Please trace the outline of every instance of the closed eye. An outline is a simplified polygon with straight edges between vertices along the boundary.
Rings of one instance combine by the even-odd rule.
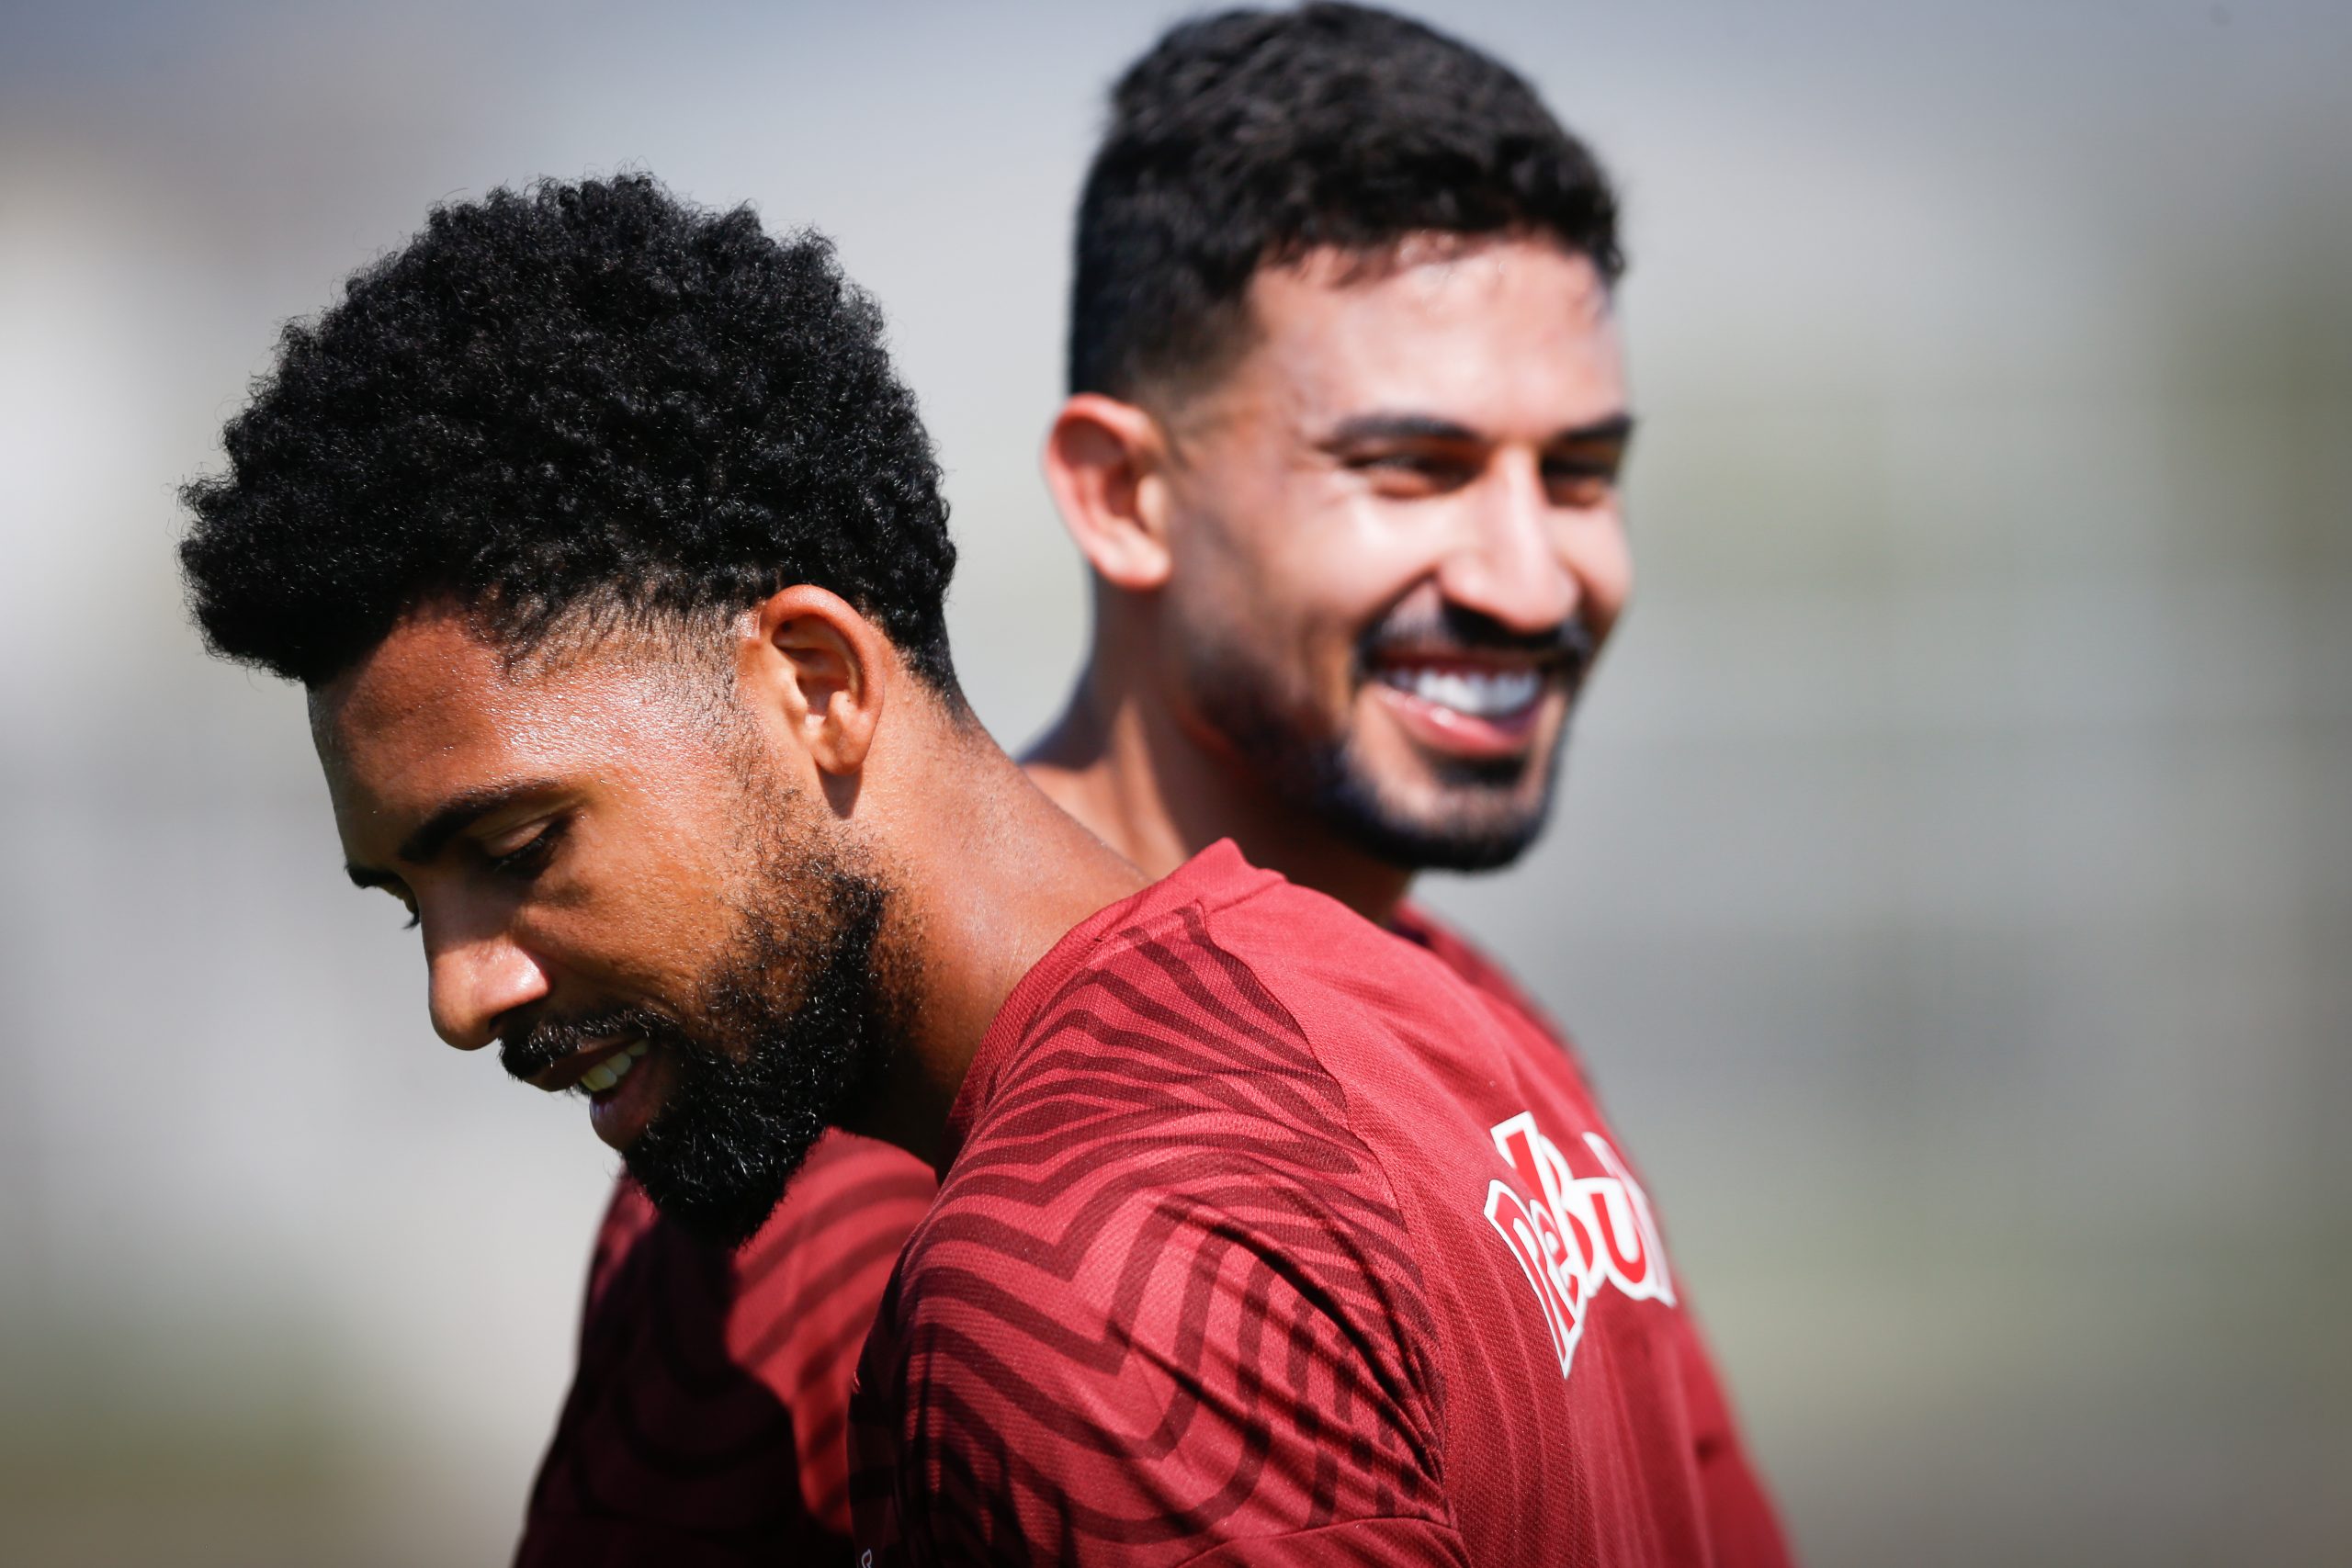
[[[1545,486],[1557,504],[1584,507],[1603,503],[1618,483],[1627,443],[1620,437],[1574,439],[1561,443],[1544,456],[1543,471]]]
[[[529,881],[545,869],[560,841],[567,825],[564,818],[552,818],[537,825],[510,848],[499,849],[500,844],[509,842],[513,838],[494,840],[481,847],[488,868],[496,875],[519,881]]]
[[[1582,508],[1599,505],[1606,502],[1618,482],[1614,465],[1602,466],[1586,462],[1547,462],[1544,468],[1544,485],[1555,504]]]
[[[1388,449],[1352,455],[1341,459],[1349,471],[1365,474],[1382,493],[1396,495],[1434,494],[1453,491],[1469,483],[1476,474],[1476,465],[1453,454],[1422,449]]]

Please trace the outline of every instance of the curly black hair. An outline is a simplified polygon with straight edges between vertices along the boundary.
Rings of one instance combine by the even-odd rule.
[[[768,237],[748,206],[716,213],[684,204],[647,175],[512,188],[435,209],[411,244],[351,278],[338,305],[285,330],[274,366],[224,434],[229,469],[182,489],[195,521],[179,547],[194,615],[215,652],[317,686],[358,661],[411,610],[435,600],[458,605],[511,651],[529,649],[583,613],[605,619],[729,615],[795,582],[827,587],[878,623],[914,671],[942,694],[955,694],[943,604],[955,561],[936,463],[911,395],[892,373],[877,307],[845,278],[821,236]]]
[[[1615,194],[1593,155],[1553,118],[1531,85],[1498,62],[1415,20],[1356,5],[1312,4],[1284,13],[1238,9],[1178,25],[1129,69],[1112,90],[1112,119],[1089,173],[1078,213],[1068,366],[1069,389],[1131,399],[1148,387],[1182,393],[1216,378],[1248,339],[1247,289],[1255,272],[1323,247],[1376,255],[1414,233],[1487,234],[1518,231],[1550,235],[1592,261],[1610,282],[1622,272]]]

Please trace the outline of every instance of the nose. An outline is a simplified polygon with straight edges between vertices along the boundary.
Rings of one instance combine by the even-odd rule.
[[[1460,541],[1441,563],[1436,581],[1448,602],[1479,613],[1516,631],[1537,635],[1559,626],[1576,613],[1585,592],[1557,512],[1544,486],[1537,462],[1499,461],[1467,497],[1468,512]]]
[[[479,937],[438,946],[428,943],[430,1010],[435,1030],[448,1044],[465,1051],[478,1049],[496,1040],[501,1021],[518,1008],[541,1000],[549,993],[549,976],[538,960],[508,937]]]

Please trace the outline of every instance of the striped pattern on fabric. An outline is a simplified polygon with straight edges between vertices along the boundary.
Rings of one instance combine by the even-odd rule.
[[[852,1404],[853,1518],[861,1568],[928,1568],[933,1564],[1479,1563],[1479,1568],[1660,1568],[1787,1561],[1672,1276],[1648,1198],[1566,1053],[1530,1011],[1428,930],[1408,940],[1247,863],[1228,842],[1075,929],[1017,986],[976,1052],[950,1118],[946,1174],[936,1203],[910,1239],[868,1340]]]
[[[889,1145],[835,1133],[819,1142],[771,1221],[739,1254],[700,1242],[659,1217],[634,1181],[620,1180],[600,1232],[582,1325],[580,1366],[529,1502],[517,1568],[845,1561],[848,1555],[847,1401],[857,1356],[901,1243],[928,1206],[935,1186],[930,1168]]]
[[[1345,1097],[1283,1006],[1186,907],[1103,941],[1120,960],[1089,964],[1035,1010],[1018,1064],[954,1166],[933,1219],[918,1227],[877,1322],[866,1367],[888,1371],[854,1406],[859,1442],[889,1457],[860,1471],[858,1506],[926,1522],[877,1552],[876,1562],[1185,1562],[1209,1543],[1391,1518],[1448,1539],[1439,1437],[1429,1416],[1442,1394],[1418,1264],[1381,1173],[1348,1125]]]

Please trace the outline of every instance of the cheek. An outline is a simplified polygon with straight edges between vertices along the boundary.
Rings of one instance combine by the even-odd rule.
[[[687,978],[695,955],[708,953],[723,943],[738,876],[711,836],[730,831],[725,823],[691,824],[646,815],[618,822],[609,817],[575,822],[562,853],[541,879],[533,900],[548,940],[572,955],[575,963],[628,983],[666,989]]]
[[[1166,589],[1168,654],[1176,669],[1247,669],[1288,706],[1315,706],[1335,716],[1354,695],[1356,647],[1363,633],[1434,568],[1427,558],[1426,520],[1396,516],[1374,496],[1334,492],[1335,481],[1327,474],[1254,475],[1236,466],[1216,490],[1194,494],[1174,521],[1170,539],[1175,566]]]
[[[1253,572],[1221,582],[1207,579],[1171,580],[1168,595],[1168,667],[1187,671],[1189,681],[1246,679],[1282,709],[1317,711],[1333,719],[1354,694],[1358,640],[1385,606],[1379,595],[1356,592],[1332,558],[1283,550],[1262,557]]]
[[[689,993],[698,977],[692,972],[693,955],[714,950],[709,913],[675,899],[673,886],[616,884],[571,890],[576,895],[539,912],[529,940],[565,970],[597,989],[670,999]]]

